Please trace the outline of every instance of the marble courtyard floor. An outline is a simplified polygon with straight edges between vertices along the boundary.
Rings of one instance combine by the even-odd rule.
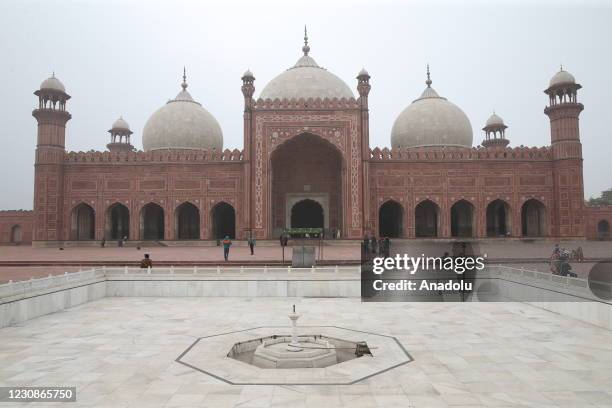
[[[125,407],[300,407],[323,408],[341,406],[354,407],[406,407],[425,408],[450,407],[612,407],[612,332],[521,303],[361,303],[359,299],[227,298],[105,298],[61,312],[34,319],[20,325],[0,329],[0,386],[77,386],[77,402],[68,406]],[[412,356],[414,361],[353,385],[338,386],[231,386],[174,361],[198,337],[258,326],[287,325],[287,313],[294,302],[302,315],[300,325],[331,325],[395,336]],[[43,407],[42,402],[22,406]]]

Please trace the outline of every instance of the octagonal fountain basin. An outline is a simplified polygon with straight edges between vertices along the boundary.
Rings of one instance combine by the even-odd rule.
[[[271,335],[234,344],[227,356],[233,359],[265,369],[310,368],[323,368],[354,359],[370,352],[366,344],[320,335],[298,335],[298,345],[292,344],[292,336],[286,335]]]

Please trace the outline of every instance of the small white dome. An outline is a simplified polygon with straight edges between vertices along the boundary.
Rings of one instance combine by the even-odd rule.
[[[430,87],[431,82],[428,78],[428,85],[420,97],[414,101],[400,113],[393,126],[391,134],[391,148],[406,148],[424,146],[459,146],[472,147],[473,133],[469,119],[461,109],[444,98],[439,96],[435,90]]]
[[[252,72],[248,69],[244,72],[244,73],[242,77],[243,78],[254,78],[254,76]]]
[[[112,129],[119,130],[130,130],[129,124],[124,120],[122,116],[121,116],[113,123],[112,128]]]
[[[170,100],[167,104],[159,109],[148,119],[143,130],[143,147],[145,151],[164,149],[189,149],[222,151],[223,145],[223,137],[221,128],[215,117],[202,107],[200,103],[196,102],[186,90],[187,84],[183,82],[183,89],[174,100]]]
[[[42,82],[40,86],[40,90],[53,90],[60,91],[65,93],[65,88],[61,81],[55,77],[54,73],[52,76]]]
[[[503,119],[495,113],[493,113],[488,119],[486,122],[486,126],[503,126],[505,125]]]
[[[365,76],[369,76],[369,75],[368,71],[364,68],[362,68],[358,74],[358,77]]]
[[[576,83],[575,78],[572,74],[562,69],[554,75],[551,79],[549,83],[550,88],[551,87],[556,85],[567,84],[574,84]]]
[[[353,92],[344,81],[332,73],[319,66],[313,58],[308,55],[310,48],[307,44],[303,47],[304,54],[296,63],[295,65],[271,80],[263,89],[259,97],[262,99],[281,99],[336,98],[354,98]]]

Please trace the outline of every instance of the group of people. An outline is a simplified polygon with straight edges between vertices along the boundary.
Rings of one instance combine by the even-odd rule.
[[[125,236],[122,238],[117,240],[117,246],[119,247],[123,247],[128,238],[129,237]],[[100,245],[103,249],[105,247],[106,243],[106,239],[107,238],[103,237],[100,243]]]
[[[584,259],[584,255],[581,247],[571,251],[567,249],[562,248],[556,243],[550,258],[550,266],[551,272],[555,275],[577,277],[576,273],[572,272],[572,268],[570,264],[570,260],[575,260],[581,263]]]
[[[365,258],[369,258],[371,256],[375,256],[390,257],[390,252],[391,242],[388,237],[377,239],[374,235],[370,236],[366,235],[363,240],[362,247],[362,252]]]

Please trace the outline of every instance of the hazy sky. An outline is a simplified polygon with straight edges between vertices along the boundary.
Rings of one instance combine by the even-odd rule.
[[[67,127],[67,150],[104,150],[109,140],[108,128],[122,114],[134,130],[133,143],[140,149],[142,128],[150,115],[179,92],[182,70],[186,65],[190,93],[217,118],[224,132],[224,147],[243,148],[241,75],[248,67],[256,76],[256,97],[267,82],[295,63],[301,53],[304,23],[308,25],[312,55],[319,64],[345,80],[356,93],[356,74],[364,66],[372,76],[370,100],[370,137],[372,146],[388,146],[391,128],[397,115],[424,90],[425,66],[430,62],[434,89],[464,110],[472,122],[475,146],[483,140],[482,126],[493,109],[506,120],[511,145],[543,146],[550,143],[548,118],[542,113],[548,97],[542,92],[561,63],[583,86],[578,99],[586,106],[580,120],[584,157],[585,193],[588,197],[612,186],[610,118],[610,99],[612,92],[612,8],[601,2],[496,2],[494,6],[484,2],[445,3],[403,2],[263,1],[235,2],[69,1],[0,1],[0,114],[3,146],[0,152],[0,209],[32,208],[36,120],[30,115],[38,100],[32,93],[53,70],[72,97],[67,106],[73,117]]]

